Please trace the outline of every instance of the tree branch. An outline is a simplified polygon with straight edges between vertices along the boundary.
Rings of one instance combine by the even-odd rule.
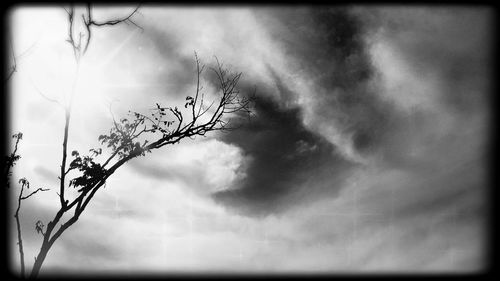
[[[103,26],[110,25],[110,26],[118,24],[123,22],[127,22],[128,21],[133,23],[133,20],[132,22],[131,18],[138,10],[140,6],[139,4],[133,11],[132,13],[125,17],[120,19],[116,19],[102,22],[99,22],[92,20],[90,17],[88,23],[90,25],[99,26]],[[91,9],[89,8],[88,8],[89,10]]]
[[[20,200],[25,200],[27,199],[38,192],[39,191],[49,191],[50,189],[39,188],[37,189],[28,195],[20,198],[22,199]]]
[[[21,272],[21,277],[24,278],[25,276],[25,268],[24,253],[22,236],[22,232],[20,222],[19,214],[22,200],[26,200],[27,199],[39,191],[47,191],[48,189],[39,188],[33,192],[26,196],[23,196],[24,188],[29,188],[29,182],[27,179],[23,178],[18,181],[21,185],[21,189],[19,193],[18,200],[18,204],[14,215],[16,222],[17,233],[18,239],[18,250],[20,254]]]
[[[14,73],[15,72],[17,71],[17,64],[16,57],[14,51],[13,44],[12,46],[12,41],[10,41],[9,40],[11,49],[13,61],[13,65],[11,66],[7,76],[5,80],[6,81],[10,80],[10,79]]]
[[[64,108],[64,107],[58,100],[50,98],[41,92],[38,88],[33,82],[30,77],[29,79],[31,84],[40,96],[50,102],[54,103],[62,108]]]

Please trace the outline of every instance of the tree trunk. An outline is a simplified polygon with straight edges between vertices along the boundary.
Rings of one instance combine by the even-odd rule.
[[[25,279],[25,268],[24,257],[23,244],[21,230],[19,218],[18,213],[16,213],[15,217],[17,226],[18,234],[18,244],[20,256],[21,270],[21,278]]]
[[[29,277],[30,279],[37,278],[42,265],[45,259],[48,252],[52,245],[49,241],[44,239],[42,246],[38,255],[35,259],[35,262],[32,269],[31,273]]]

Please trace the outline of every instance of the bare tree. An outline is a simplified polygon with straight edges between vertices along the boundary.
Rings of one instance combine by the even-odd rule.
[[[127,162],[167,145],[179,143],[183,139],[201,136],[213,131],[222,131],[231,129],[225,117],[229,114],[249,113],[249,99],[241,96],[236,88],[242,73],[230,73],[217,59],[215,67],[209,68],[215,74],[218,97],[210,103],[206,102],[205,93],[201,84],[202,75],[205,68],[195,53],[196,73],[196,85],[193,95],[187,96],[185,100],[184,109],[162,106],[158,103],[146,114],[130,111],[126,117],[116,120],[113,116],[113,123],[109,132],[98,137],[100,143],[110,153],[104,156],[102,147],[90,149],[88,155],[81,155],[76,149],[71,152],[72,159],[68,166],[68,136],[70,125],[72,104],[74,92],[71,93],[69,102],[65,106],[65,119],[59,180],[59,208],[54,217],[45,226],[41,221],[37,222],[36,229],[43,237],[42,243],[34,263],[30,276],[32,278],[37,277],[47,254],[57,239],[70,227],[76,223],[98,191],[105,185],[108,178]],[[131,23],[138,27],[132,20],[133,15],[137,13],[138,7],[126,17],[105,21],[98,21],[93,18],[91,6],[87,5],[82,18],[87,35],[80,33],[76,36],[74,30],[75,10],[73,6],[66,10],[69,24],[68,41],[72,47],[77,66],[89,47],[93,27],[113,26],[122,23]],[[23,179],[19,182],[23,185],[18,200],[17,219],[21,202],[42,189],[38,189],[27,196],[22,196],[24,187],[29,188],[29,183]],[[71,187],[77,190],[74,195],[65,194],[66,189]],[[24,263],[22,250],[20,250],[22,268]],[[19,230],[19,241],[21,241],[21,234]]]

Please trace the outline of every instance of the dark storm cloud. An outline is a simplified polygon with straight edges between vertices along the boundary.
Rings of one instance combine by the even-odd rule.
[[[274,15],[278,17],[285,28],[289,30],[293,37],[284,38],[280,37],[281,30],[275,30],[271,27],[271,32],[277,40],[282,40],[287,44],[283,47],[293,58],[299,58],[304,68],[315,76],[321,84],[329,88],[333,87],[352,88],[369,78],[371,71],[364,44],[362,40],[364,29],[361,21],[344,8],[330,7],[326,8],[310,8],[305,10],[297,9],[281,11],[276,11]]]
[[[298,61],[302,72],[312,79],[317,90],[313,92],[312,119],[310,127],[319,129],[330,126],[334,122],[336,131],[350,139],[356,152],[363,156],[378,155],[390,166],[415,165],[408,155],[409,130],[426,131],[435,121],[423,110],[417,110],[407,113],[402,111],[391,101],[384,98],[377,86],[380,81],[377,75],[385,69],[376,69],[372,64],[369,39],[375,34],[384,34],[384,40],[396,47],[395,52],[402,56],[405,63],[416,70],[415,76],[407,79],[422,79],[428,86],[435,82],[439,97],[434,102],[444,104],[456,118],[469,118],[478,112],[484,111],[486,99],[489,92],[491,45],[491,13],[486,9],[436,9],[358,8],[327,7],[322,8],[288,9],[274,10],[260,17],[265,21],[269,18],[278,18],[269,27],[269,31],[275,39],[282,43],[285,52]],[[425,90],[410,88],[414,85],[410,84],[402,86],[401,91],[413,92],[419,96],[426,96]]]
[[[343,182],[341,174],[352,164],[335,152],[335,146],[322,137],[303,126],[301,110],[288,106],[295,103],[300,94],[289,88],[281,77],[280,73],[271,66],[267,66],[279,94],[277,101],[263,96],[277,96],[260,94],[255,104],[256,116],[252,123],[223,137],[223,141],[241,147],[250,160],[246,178],[234,189],[214,194],[217,201],[240,209],[247,213],[259,215],[278,212],[295,203],[292,198],[305,201],[309,195],[332,190],[338,191]],[[285,53],[298,60],[304,71],[314,79],[318,86],[325,89],[324,93],[317,93],[314,98],[317,103],[315,107],[317,122],[341,121],[343,133],[352,133],[354,147],[361,151],[367,151],[377,143],[387,124],[391,109],[386,107],[363,85],[370,78],[371,70],[369,61],[362,39],[362,26],[359,20],[340,7],[325,9],[298,9],[272,12],[270,16],[279,18],[281,26],[271,26],[269,31],[276,40],[284,43]],[[302,198],[296,198],[294,194],[301,194]]]
[[[268,16],[279,18],[280,26],[271,26],[269,32],[279,41],[283,42],[285,52],[297,60],[305,73],[313,79],[317,88],[323,90],[314,94],[314,106],[315,124],[327,124],[333,120],[338,124],[342,134],[352,135],[353,147],[361,153],[369,153],[375,151],[380,143],[395,114],[393,106],[381,100],[367,84],[372,77],[373,71],[367,47],[363,40],[366,30],[364,22],[346,8],[338,7],[328,7],[324,8],[292,9],[278,11],[274,11]]]
[[[213,196],[217,202],[229,206],[246,215],[259,216],[279,212],[300,201],[305,201],[320,194],[337,192],[342,185],[342,176],[352,164],[337,154],[334,146],[319,136],[307,130],[302,123],[299,108],[285,108],[267,98],[260,96],[255,99],[253,108],[255,115],[250,122],[243,121],[238,129],[222,135],[221,140],[229,144],[235,145],[241,148],[248,159],[245,178],[236,184],[233,189],[215,193]]]
[[[244,213],[254,215],[263,215],[279,212],[298,202],[303,202],[318,195],[339,190],[343,183],[344,174],[352,164],[337,153],[335,145],[305,127],[301,110],[293,107],[301,93],[293,91],[283,80],[280,73],[268,64],[268,70],[279,94],[259,93],[254,110],[256,114],[251,123],[222,137],[223,141],[240,147],[250,161],[246,170],[247,176],[233,189],[216,193],[214,197],[218,202],[237,208]],[[277,16],[283,26],[271,27],[270,32],[278,41],[285,42],[285,51],[299,61],[305,72],[314,78],[318,86],[325,89],[324,93],[318,93],[315,97],[317,122],[341,121],[343,133],[351,133],[355,149],[364,152],[375,148],[389,121],[392,111],[364,86],[371,74],[371,68],[362,39],[362,23],[345,9],[329,8],[325,9],[290,10],[273,12],[271,16]],[[264,98],[277,95],[278,99]]]
[[[408,114],[397,109],[396,105],[383,98],[371,84],[378,81],[366,38],[383,27],[381,22],[375,23],[373,19],[365,19],[363,13],[350,9],[335,7],[324,8],[290,9],[272,10],[257,16],[264,22],[273,19],[268,26],[270,34],[283,46],[284,52],[299,63],[301,72],[312,78],[319,91],[313,93],[313,125],[337,122],[341,134],[350,136],[354,150],[362,155],[381,155],[385,165],[417,171],[424,177],[434,177],[426,165],[434,167],[435,157],[419,157],[418,161],[409,156],[408,146],[409,130],[425,132],[433,121],[423,111],[415,110]],[[323,168],[333,172],[346,161],[336,157],[334,161],[330,152],[335,147],[304,127],[300,110],[290,108],[290,104],[296,104],[301,94],[289,88],[282,78],[280,71],[268,65],[269,72],[279,94],[259,96],[274,96],[278,99],[259,99],[256,104],[257,120],[255,124],[231,133],[222,140],[241,147],[250,159],[247,177],[235,189],[221,192],[215,195],[216,200],[254,214],[277,212],[285,206],[279,202],[304,186],[303,191],[311,187],[304,183],[307,179],[316,178],[315,184],[326,183],[340,184],[332,172],[332,179],[318,177],[315,173]],[[448,38],[457,44],[467,37],[473,38],[470,28],[464,28],[462,36],[457,31],[466,25],[456,17],[440,19],[431,12],[423,17],[442,24],[437,35],[422,26],[413,27],[406,24],[394,37],[398,39],[402,54],[408,54],[409,62],[422,67],[422,71],[437,69],[448,97],[444,101],[452,106],[465,102],[461,99],[480,100],[464,93],[471,90],[481,91],[481,77],[486,71],[477,64],[484,59],[485,48],[479,47],[480,41],[459,49],[442,41]],[[307,136],[311,147],[322,148],[317,151],[310,151],[295,161],[288,160],[294,153],[294,146]],[[443,191],[442,199],[455,192],[460,199],[469,185],[460,185],[460,190]],[[444,142],[430,143],[428,152],[438,153],[444,151],[441,146]],[[466,13],[465,17],[484,26],[482,21]],[[419,13],[409,15],[415,22],[424,24],[425,19],[414,19]],[[438,186],[447,180],[446,176],[437,175]],[[462,136],[458,132],[450,135],[451,139]],[[426,199],[430,205],[434,206],[433,200]],[[464,66],[472,62],[470,70]],[[406,18],[397,18],[404,23]],[[474,54],[474,48],[479,50]]]

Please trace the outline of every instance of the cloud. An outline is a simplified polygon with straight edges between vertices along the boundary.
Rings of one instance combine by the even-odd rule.
[[[136,160],[130,162],[128,166],[141,176],[145,176],[152,179],[184,186],[202,196],[218,191],[231,189],[234,181],[245,176],[242,167],[245,163],[240,149],[233,145],[227,144],[213,137],[198,137],[195,142],[184,141],[179,144],[170,146],[163,149],[147,155],[142,161]]]
[[[293,67],[287,68],[282,65],[265,64],[272,82],[263,84],[260,80],[245,83],[256,84],[259,97],[255,106],[257,125],[250,125],[245,133],[241,130],[229,134],[225,141],[241,147],[248,154],[247,179],[238,184],[239,188],[214,195],[218,202],[227,197],[228,204],[243,206],[254,204],[259,207],[254,209],[264,212],[266,204],[278,209],[282,206],[275,202],[291,200],[285,195],[303,184],[304,193],[316,194],[315,185],[333,186],[336,191],[342,183],[340,173],[354,162],[363,162],[363,158],[381,153],[384,140],[390,132],[390,127],[398,123],[399,113],[392,104],[380,98],[370,86],[373,70],[367,48],[363,39],[365,35],[363,22],[348,10],[341,8],[330,8],[325,10],[307,9],[290,9],[278,10],[272,9],[256,17],[271,22],[267,31],[276,42],[283,47],[282,51]],[[301,149],[315,148],[296,159],[292,159],[302,143]],[[320,176],[326,166],[332,174],[330,179]],[[298,81],[305,81],[302,87],[295,87]],[[262,203],[274,197],[271,203]],[[300,138],[311,138],[304,142]]]
[[[257,92],[253,116],[237,130],[179,144],[132,161],[115,173],[104,189],[97,194],[81,220],[65,234],[52,250],[46,264],[46,270],[81,272],[96,270],[118,273],[147,270],[152,272],[209,270],[218,271],[355,272],[406,271],[410,272],[471,271],[483,268],[486,239],[486,178],[488,94],[490,47],[489,34],[490,12],[480,9],[336,7],[324,9],[301,7],[204,9],[145,7],[139,23],[145,28],[143,33],[129,26],[95,34],[95,44],[89,49],[87,71],[106,78],[97,90],[100,98],[121,99],[112,105],[117,116],[129,109],[146,111],[155,101],[178,105],[194,87],[195,77],[194,50],[207,62],[214,53],[226,65],[243,74],[240,86],[243,93]],[[61,112],[52,111],[29,85],[24,75],[49,66],[42,58],[58,58],[50,45],[64,46],[66,29],[58,28],[60,34],[42,44],[29,62],[39,67],[30,72],[21,66],[13,81],[15,126],[26,132],[21,149],[22,158],[15,171],[16,176],[25,174],[36,187],[51,183],[60,163]],[[87,104],[83,95],[75,112],[70,137],[71,149],[87,150],[97,144],[96,137],[112,125],[107,106]],[[57,203],[56,188],[26,203],[23,213],[26,247],[30,257],[37,252],[40,238],[34,230],[35,219],[49,220]],[[45,91],[52,78],[42,75],[33,80]],[[26,16],[15,22],[29,22],[38,18]],[[204,85],[211,90],[213,85],[209,74]],[[60,17],[56,25],[65,26],[65,17]]]
[[[412,75],[404,81],[421,80],[420,85],[427,84],[432,85],[431,92],[427,88],[421,89],[408,89],[415,99],[430,96],[429,102],[446,107],[449,110],[466,111],[482,108],[489,92],[489,81],[491,77],[491,63],[489,59],[492,49],[492,11],[485,7],[469,8],[462,7],[444,8],[406,7],[388,7],[384,8],[359,8],[354,11],[364,20],[369,28],[368,39],[375,49],[380,44],[389,45],[389,56],[395,56],[407,69],[398,69],[403,71],[402,75]],[[410,98],[403,88],[399,88],[397,93],[394,89],[388,94],[396,98],[399,91],[408,103]],[[373,52],[376,65],[382,63],[377,57],[383,50]],[[382,69],[378,71],[387,72]]]
[[[37,166],[34,170],[34,171],[46,180],[53,184],[57,184],[58,182],[58,175],[53,171],[46,168],[42,166]]]
[[[296,108],[283,108],[263,95],[256,98],[253,107],[254,115],[249,122],[244,120],[238,125],[239,129],[221,135],[221,140],[227,143],[241,148],[247,161],[244,170],[245,176],[241,181],[235,182],[236,188],[226,191],[222,191],[214,194],[215,200],[244,213],[258,216],[281,211],[302,201],[307,201],[307,197],[313,197],[323,193],[337,193],[342,183],[343,175],[353,164],[340,156],[333,145],[321,137],[307,130],[302,123],[300,110]]]
[[[350,160],[363,163],[375,154],[381,153],[380,148],[390,129],[401,116],[393,104],[381,99],[372,85],[374,72],[368,47],[364,39],[367,31],[364,21],[347,8],[339,7],[330,7],[323,9],[306,8],[294,9],[271,9],[258,18],[269,22],[267,32],[274,38],[289,62],[287,67],[276,65],[271,66],[275,78],[294,92],[286,99],[293,102],[303,110],[303,121],[308,129],[321,135],[338,147],[341,153]]]

